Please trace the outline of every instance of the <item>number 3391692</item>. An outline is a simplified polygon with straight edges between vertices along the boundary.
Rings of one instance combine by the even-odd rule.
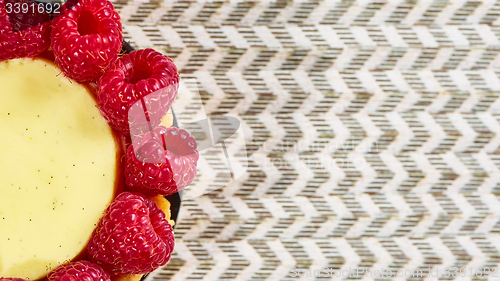
[[[42,13],[46,12],[51,13],[57,13],[60,8],[60,4],[58,3],[53,4],[51,3],[47,3],[44,5],[33,2],[28,3],[24,2],[25,3],[6,3],[5,8],[6,6],[6,11],[8,14],[13,13],[19,14],[20,13],[26,14],[28,13],[32,13],[34,14],[35,12]]]

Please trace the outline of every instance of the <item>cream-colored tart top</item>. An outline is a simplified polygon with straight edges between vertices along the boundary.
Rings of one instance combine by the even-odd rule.
[[[0,277],[15,277],[33,279],[42,278],[58,265],[75,257],[85,248],[95,226],[107,206],[113,200],[116,172],[116,144],[110,127],[101,116],[91,95],[85,87],[64,77],[56,66],[42,59],[17,59],[0,63],[0,220]]]

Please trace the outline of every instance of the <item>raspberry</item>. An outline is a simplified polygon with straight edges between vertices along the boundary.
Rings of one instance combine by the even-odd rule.
[[[12,30],[10,22],[5,4],[5,0],[0,0],[0,35],[11,33]]]
[[[80,260],[82,261],[73,262],[62,265],[58,267],[48,275],[48,281],[78,281],[82,280],[89,281],[110,281],[110,275],[106,272],[98,265],[85,260]]]
[[[90,260],[98,264],[112,275],[125,274],[146,274],[166,264],[170,259],[174,246],[174,238],[171,226],[166,219],[164,214],[151,199],[139,193],[124,192],[120,194],[106,210],[93,233],[87,248]]]
[[[40,54],[50,46],[50,16],[43,8],[39,10],[36,3],[28,0],[0,0],[0,61],[17,58],[26,57],[33,57]],[[28,8],[28,12],[19,7]]]
[[[66,76],[80,82],[89,82],[96,81],[109,69],[115,64],[121,50],[123,37],[122,32],[122,27],[119,14],[115,10],[112,3],[106,0],[80,0],[71,10],[53,20],[52,27],[52,38],[51,45],[58,65]]]
[[[176,67],[171,59],[152,49],[145,49],[131,52],[131,53],[120,58],[115,68],[103,75],[98,82],[98,91],[97,98],[100,110],[105,119],[116,129],[120,131],[126,136],[130,136],[130,126],[145,126],[145,124],[136,124],[129,116],[129,110],[137,101],[144,101],[147,109],[150,124],[148,125],[155,127],[161,122],[161,118],[166,114],[177,94],[179,75]]]
[[[196,168],[199,157],[196,141],[191,137],[187,131],[173,127],[166,128],[161,125],[151,132],[135,139],[133,145],[129,146],[126,154],[125,173],[126,182],[130,189],[141,192],[149,196],[164,195],[169,195],[181,190],[190,184],[193,180],[197,172]]]

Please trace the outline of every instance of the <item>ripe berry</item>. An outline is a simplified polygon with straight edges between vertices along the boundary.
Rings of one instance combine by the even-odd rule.
[[[98,264],[112,275],[125,274],[146,274],[166,264],[170,259],[174,246],[174,238],[171,226],[165,218],[164,214],[151,199],[139,193],[124,192],[120,194],[105,212],[93,234],[88,246],[89,259]]]
[[[98,93],[97,98],[100,110],[105,119],[115,128],[120,131],[126,136],[130,135],[130,126],[140,127],[157,126],[161,122],[161,118],[166,115],[174,100],[177,94],[179,75],[176,67],[171,59],[152,49],[136,50],[121,57],[114,68],[101,77],[98,83]],[[129,110],[136,102],[140,107],[140,113],[144,116],[144,111],[147,111],[149,121],[144,120],[136,120],[134,116],[129,116]],[[146,107],[146,109],[141,108],[143,100]]]
[[[121,50],[123,37],[122,32],[122,27],[119,14],[115,10],[111,2],[104,0],[80,0],[75,6],[64,14],[53,20],[51,34],[52,38],[51,45],[58,65],[66,76],[80,82],[87,82],[96,81],[109,69],[115,64]]]
[[[164,195],[169,195],[178,192],[190,184],[196,176],[197,170],[197,162],[199,158],[196,141],[191,137],[187,131],[173,127],[166,128],[161,125],[151,132],[147,133],[141,137],[134,139],[133,144],[129,146],[126,154],[125,173],[126,182],[130,189],[141,192],[149,196]]]
[[[34,2],[26,0],[0,0],[0,61],[16,58],[27,57],[33,57],[41,53],[49,47],[50,43],[50,15],[43,9],[38,10],[38,5]],[[28,13],[17,7],[27,7],[29,11]]]
[[[48,281],[106,281],[110,281],[110,275],[106,272],[98,265],[85,260],[80,260],[82,261],[73,262],[62,265],[58,267],[47,276]]]

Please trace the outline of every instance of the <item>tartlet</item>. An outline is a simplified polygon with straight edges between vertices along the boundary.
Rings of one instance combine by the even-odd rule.
[[[108,152],[114,152],[116,157],[104,156],[98,159],[108,159],[108,171],[101,177],[112,177],[109,168],[117,168],[110,196],[108,179],[107,196],[101,204],[92,210],[105,209],[95,225],[90,238],[82,251],[65,259],[46,263],[46,277],[30,274],[32,258],[21,271],[10,276],[2,276],[2,254],[0,250],[0,279],[20,278],[62,280],[70,276],[79,280],[110,280],[136,280],[168,262],[174,246],[172,229],[179,208],[180,198],[179,192],[193,180],[199,155],[196,149],[196,142],[187,132],[172,126],[175,122],[170,108],[177,93],[179,74],[171,59],[151,49],[131,51],[129,45],[122,46],[121,25],[118,14],[108,0],[81,0],[63,8],[63,13],[51,16],[53,21],[47,21],[47,13],[38,11],[31,16],[9,13],[8,5],[33,3],[26,0],[0,0],[0,64],[43,64],[49,69],[54,62],[60,71],[55,77],[52,91],[58,92],[57,84],[67,83],[70,90],[63,97],[72,99],[74,94],[73,88],[83,87],[94,100],[94,108],[81,104],[84,113],[93,112],[97,109],[102,118],[92,115],[82,117],[76,125],[78,131],[82,125],[92,128],[90,132],[78,139],[90,139],[92,144],[102,148],[110,143],[110,138],[104,135],[111,134],[115,147],[103,149]],[[67,125],[65,120],[74,115],[76,105],[63,104],[69,115],[58,116],[58,122],[51,123],[58,135],[61,124],[72,129],[74,124]],[[102,140],[94,140],[93,126],[88,125],[90,120],[101,120]],[[144,117],[131,116],[131,108],[142,103]],[[90,153],[76,149],[88,165],[100,162],[84,158]],[[64,193],[68,186],[59,185],[56,195]],[[65,202],[54,199],[53,211]],[[45,97],[28,91],[34,99]],[[42,146],[35,152],[43,154],[46,148]],[[68,231],[67,237],[73,237],[77,231]],[[57,107],[48,115],[57,115],[59,111]],[[8,225],[22,230],[31,228]],[[54,103],[53,97],[44,99]],[[83,174],[84,169],[80,169],[76,174]],[[107,122],[110,127],[103,126],[102,122]],[[50,170],[52,163],[45,166]],[[116,40],[120,42],[118,51]],[[81,178],[80,183],[88,179]]]

